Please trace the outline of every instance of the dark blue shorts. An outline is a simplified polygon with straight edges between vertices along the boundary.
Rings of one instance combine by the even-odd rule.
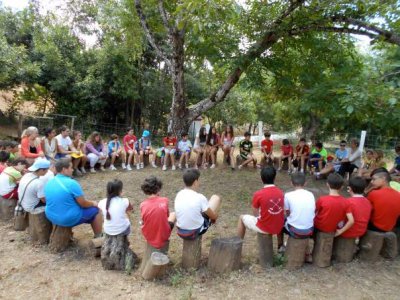
[[[59,159],[64,158],[68,155],[67,154],[59,153],[58,152],[55,156],[55,159]]]
[[[211,225],[212,224],[210,219],[204,213],[203,215],[204,221],[203,225],[199,228],[191,230],[187,230],[179,228],[178,228],[177,232],[178,236],[179,236],[183,239],[189,240],[193,240],[197,239],[200,235],[202,235],[207,232],[207,231]]]
[[[72,226],[76,226],[82,224],[90,224],[93,222],[99,211],[99,208],[97,207],[89,207],[87,208],[82,208],[82,216],[80,220],[74,225]]]

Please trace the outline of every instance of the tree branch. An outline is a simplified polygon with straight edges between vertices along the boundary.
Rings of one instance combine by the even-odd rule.
[[[165,62],[170,69],[172,65],[170,60],[157,44],[149,28],[145,15],[144,15],[140,0],[135,0],[135,7],[137,12],[143,29],[147,39],[150,44],[154,49],[159,57]]]
[[[173,31],[169,23],[169,18],[168,20],[167,14],[164,7],[164,2],[163,0],[159,0],[158,2],[158,6],[159,10],[162,20],[163,24],[170,36],[172,36],[173,32]]]

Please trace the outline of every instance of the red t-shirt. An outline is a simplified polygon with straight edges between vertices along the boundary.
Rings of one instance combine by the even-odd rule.
[[[276,234],[280,233],[283,227],[284,223],[284,195],[282,191],[274,185],[270,185],[254,193],[252,202],[252,206],[257,209],[259,209],[259,215],[258,220],[256,226],[261,229],[261,230],[270,234]]]
[[[300,145],[297,145],[296,148],[296,153],[299,157],[299,155],[309,154],[310,150],[308,145],[304,145],[302,148]]]
[[[345,238],[356,238],[364,235],[367,229],[372,210],[372,206],[368,199],[362,196],[352,197],[347,199],[347,204],[346,213],[352,213],[354,218],[354,222],[353,226],[342,234],[341,236]]]
[[[273,141],[271,140],[267,140],[265,139],[261,142],[262,152],[265,152],[267,154],[271,153],[273,145]]]
[[[177,138],[175,137],[166,137],[163,139],[164,145],[165,146],[176,146],[177,140]]]
[[[145,199],[140,205],[141,217],[143,224],[141,228],[143,236],[150,245],[158,249],[162,248],[169,239],[171,232],[171,228],[168,222],[169,211],[168,206],[168,198],[160,197],[153,197]]]
[[[346,215],[347,201],[343,196],[336,196],[326,195],[319,198],[316,203],[316,215],[314,221],[314,227],[323,232],[327,232],[328,233],[336,231],[338,224],[346,219]]]
[[[373,190],[368,194],[367,199],[372,203],[372,208],[371,221],[375,227],[384,231],[391,231],[394,227],[400,215],[400,193],[393,189],[389,187],[385,187],[377,190]]]
[[[135,149],[135,144],[137,140],[137,137],[134,135],[125,135],[123,139],[124,148],[127,153],[130,149],[131,150]]]
[[[281,146],[281,150],[284,156],[285,155],[292,155],[293,153],[293,149],[291,145],[290,144],[288,145],[283,145]]]

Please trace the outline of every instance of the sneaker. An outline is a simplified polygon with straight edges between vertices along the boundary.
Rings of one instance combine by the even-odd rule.
[[[287,248],[283,245],[281,245],[278,250],[278,253],[282,254],[285,253],[286,249]]]
[[[180,164],[178,164],[178,168],[181,169],[182,169],[182,165]]]
[[[292,170],[290,168],[288,171],[288,174],[291,174],[292,172]]]
[[[162,170],[165,171],[167,170],[167,166],[165,165],[163,165]]]
[[[185,164],[185,168],[188,169],[189,167],[189,165],[187,164]]]
[[[140,170],[140,164],[137,164],[136,167],[137,170]]]
[[[144,163],[140,163],[140,168],[143,169],[144,167]]]
[[[153,162],[152,161],[152,166],[153,168],[157,168],[157,165]]]
[[[304,173],[304,169],[302,169],[301,168],[300,173]]]
[[[240,166],[239,164],[238,169],[241,170],[243,166],[241,164]]]
[[[80,170],[82,174],[86,174],[87,173],[84,167],[81,167]]]
[[[122,169],[126,170],[125,169],[127,168],[125,163],[122,163]]]
[[[96,172],[94,168],[90,168],[90,173],[96,173]]]
[[[117,170],[114,165],[110,165],[109,169],[112,171],[113,171]]]
[[[176,170],[176,168],[174,164],[172,167],[172,170]]]
[[[212,164],[210,167],[210,169],[214,169],[215,168],[215,164]]]
[[[197,170],[198,170],[198,166],[196,162],[194,169],[195,168]]]
[[[105,171],[105,170],[104,166],[101,166],[100,169],[101,171]]]
[[[126,167],[127,170],[129,171],[133,170],[132,169],[129,163]]]

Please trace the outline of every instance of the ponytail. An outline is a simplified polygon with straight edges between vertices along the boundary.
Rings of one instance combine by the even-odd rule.
[[[114,180],[107,183],[107,192],[106,211],[106,218],[107,220],[111,220],[111,216],[109,212],[109,209],[112,198],[119,196],[121,196],[120,195],[122,191],[123,185],[122,181],[115,179]]]

